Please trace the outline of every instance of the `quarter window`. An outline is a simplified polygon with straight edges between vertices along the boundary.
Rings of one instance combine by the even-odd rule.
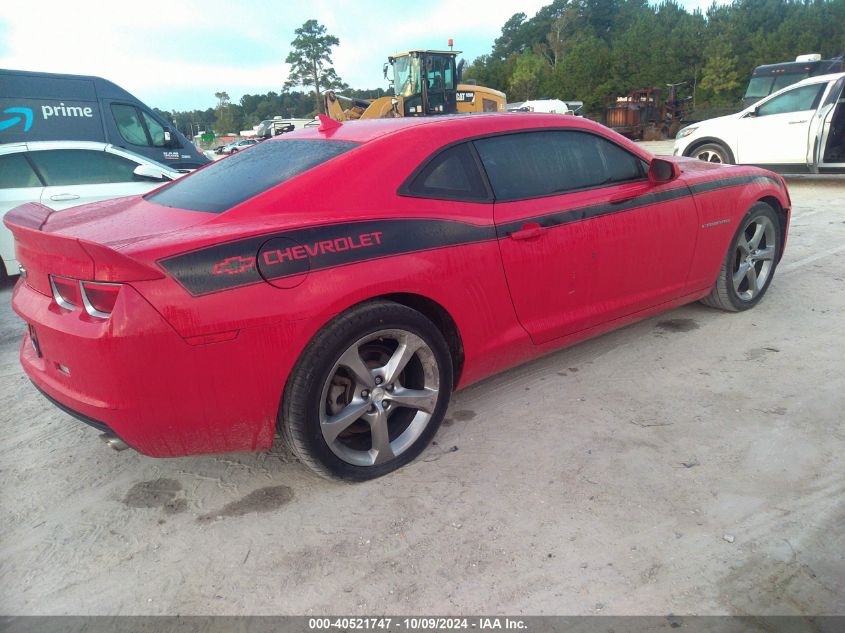
[[[22,153],[16,153],[3,156],[0,156],[0,189],[39,187],[43,186],[30,164]]]
[[[50,150],[30,152],[29,156],[48,186],[61,186],[131,182],[139,180],[133,173],[137,166],[136,162],[102,151],[74,150]]]
[[[415,196],[437,199],[476,201],[485,201],[490,198],[477,164],[467,143],[463,143],[445,150],[433,158],[412,180],[406,192]]]
[[[563,130],[529,132],[479,139],[475,143],[494,191],[497,201],[508,201],[553,195],[637,180],[646,178],[647,166],[645,161],[602,137],[589,133]]]
[[[758,117],[763,116],[812,110],[816,109],[822,93],[827,84],[823,83],[820,84],[814,84],[793,89],[775,97],[758,107],[756,113]]]

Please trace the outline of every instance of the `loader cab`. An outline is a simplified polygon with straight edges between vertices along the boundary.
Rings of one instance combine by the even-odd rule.
[[[457,113],[457,85],[458,81],[455,60],[460,51],[410,51],[389,57],[388,62],[393,68],[393,85],[396,96],[402,98],[403,116],[425,116]]]

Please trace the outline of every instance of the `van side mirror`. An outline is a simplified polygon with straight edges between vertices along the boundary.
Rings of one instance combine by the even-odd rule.
[[[162,182],[171,180],[163,171],[151,165],[145,164],[140,164],[133,170],[133,174],[140,179]]]
[[[653,158],[649,165],[648,174],[649,181],[653,184],[660,184],[669,182],[675,179],[680,175],[680,171],[676,163],[658,158]]]

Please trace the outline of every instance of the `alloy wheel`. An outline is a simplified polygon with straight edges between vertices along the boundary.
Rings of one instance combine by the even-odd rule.
[[[376,466],[391,461],[409,449],[428,426],[438,402],[440,373],[435,354],[421,337],[409,331],[398,329],[384,329],[360,338],[341,355],[328,375],[322,391],[319,416],[322,436],[331,451],[344,462],[359,466]]]
[[[735,246],[734,259],[732,271],[732,281],[734,290],[741,301],[751,301],[758,295],[765,286],[773,267],[775,251],[775,239],[776,231],[772,221],[767,215],[760,215],[750,219],[739,234]]]

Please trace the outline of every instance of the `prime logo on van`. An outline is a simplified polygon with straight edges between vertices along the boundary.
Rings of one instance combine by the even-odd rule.
[[[65,99],[41,99],[11,98],[0,95],[0,143],[60,140],[82,140],[105,141],[103,122],[98,104],[90,101],[80,101]]]
[[[70,106],[61,101],[58,105],[40,105],[42,117],[45,121],[51,118],[94,118],[94,109],[89,106]],[[3,113],[10,116],[6,119],[0,120],[0,131],[8,129],[20,124],[23,126],[23,132],[28,132],[32,126],[34,114],[32,107],[23,107],[22,106],[4,108]]]
[[[66,106],[62,101],[58,106],[44,105],[41,106],[42,116],[44,120],[54,117],[81,117],[94,118],[93,107],[71,106]]]

